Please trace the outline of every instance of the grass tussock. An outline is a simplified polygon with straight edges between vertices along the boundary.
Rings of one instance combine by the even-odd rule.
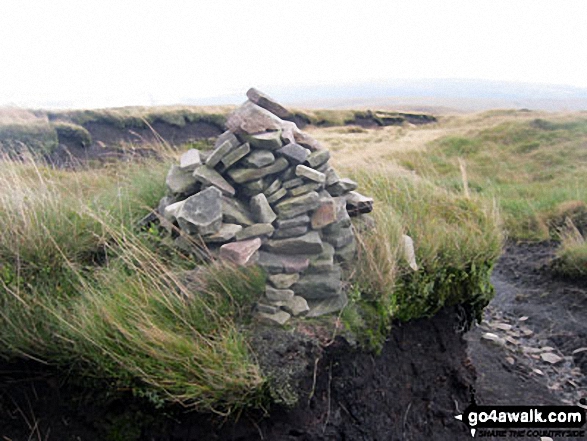
[[[567,218],[566,226],[559,231],[561,242],[555,259],[552,266],[555,272],[562,276],[574,278],[587,278],[587,241],[583,232],[583,235],[571,220]]]

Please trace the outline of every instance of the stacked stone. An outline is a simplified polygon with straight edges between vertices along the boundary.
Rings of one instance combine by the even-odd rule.
[[[287,118],[288,111],[259,91],[252,89],[247,92],[249,100],[229,116],[227,123],[228,130],[219,137],[211,153],[204,155],[196,150],[190,150],[181,157],[180,164],[171,168],[167,177],[168,195],[161,201],[160,208],[165,218],[188,234],[197,236],[207,244],[220,244],[219,256],[240,265],[259,264],[269,274],[264,298],[257,305],[257,317],[263,321],[282,324],[292,316],[316,316],[340,310],[348,301],[342,287],[342,264],[353,259],[356,248],[350,217],[372,211],[373,200],[356,192],[357,184],[350,179],[340,178],[329,164],[330,155],[317,141],[301,131],[292,123],[280,118]]]

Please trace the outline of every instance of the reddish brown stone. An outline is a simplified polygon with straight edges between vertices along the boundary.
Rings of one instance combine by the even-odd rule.
[[[311,219],[311,224],[313,229],[320,229],[335,222],[337,219],[337,206],[334,199],[325,199],[322,203],[314,212]]]
[[[255,238],[256,239],[247,240],[225,244],[220,247],[220,257],[239,265],[245,266],[254,262],[252,258],[255,253],[261,246],[261,239]]]

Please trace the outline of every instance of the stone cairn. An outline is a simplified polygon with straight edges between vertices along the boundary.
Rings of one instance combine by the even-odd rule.
[[[347,264],[355,257],[356,245],[350,217],[372,211],[373,200],[356,192],[357,183],[348,178],[340,178],[329,164],[330,154],[315,139],[300,131],[294,123],[286,120],[290,114],[286,109],[256,89],[247,91],[248,101],[229,115],[226,125],[228,130],[219,136],[212,151],[205,152],[192,149],[182,155],[179,164],[171,167],[166,179],[168,194],[161,201],[159,211],[167,221],[174,224],[184,233],[196,237],[212,249],[218,249],[220,257],[239,265],[259,264],[268,274],[265,296],[256,304],[256,318],[268,323],[283,324],[293,315],[313,317],[341,310],[346,305],[347,297],[343,289],[341,264]]]

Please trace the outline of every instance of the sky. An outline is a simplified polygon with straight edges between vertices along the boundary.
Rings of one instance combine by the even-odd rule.
[[[0,0],[0,104],[27,107],[98,107],[132,105],[173,104],[210,97],[246,92],[249,87],[256,86],[270,94],[272,89],[305,85],[326,85],[396,79],[453,78],[499,80],[532,83],[563,84],[587,88],[587,0],[430,0],[388,1],[304,0],[287,1],[269,0],[152,1],[116,0]]]

